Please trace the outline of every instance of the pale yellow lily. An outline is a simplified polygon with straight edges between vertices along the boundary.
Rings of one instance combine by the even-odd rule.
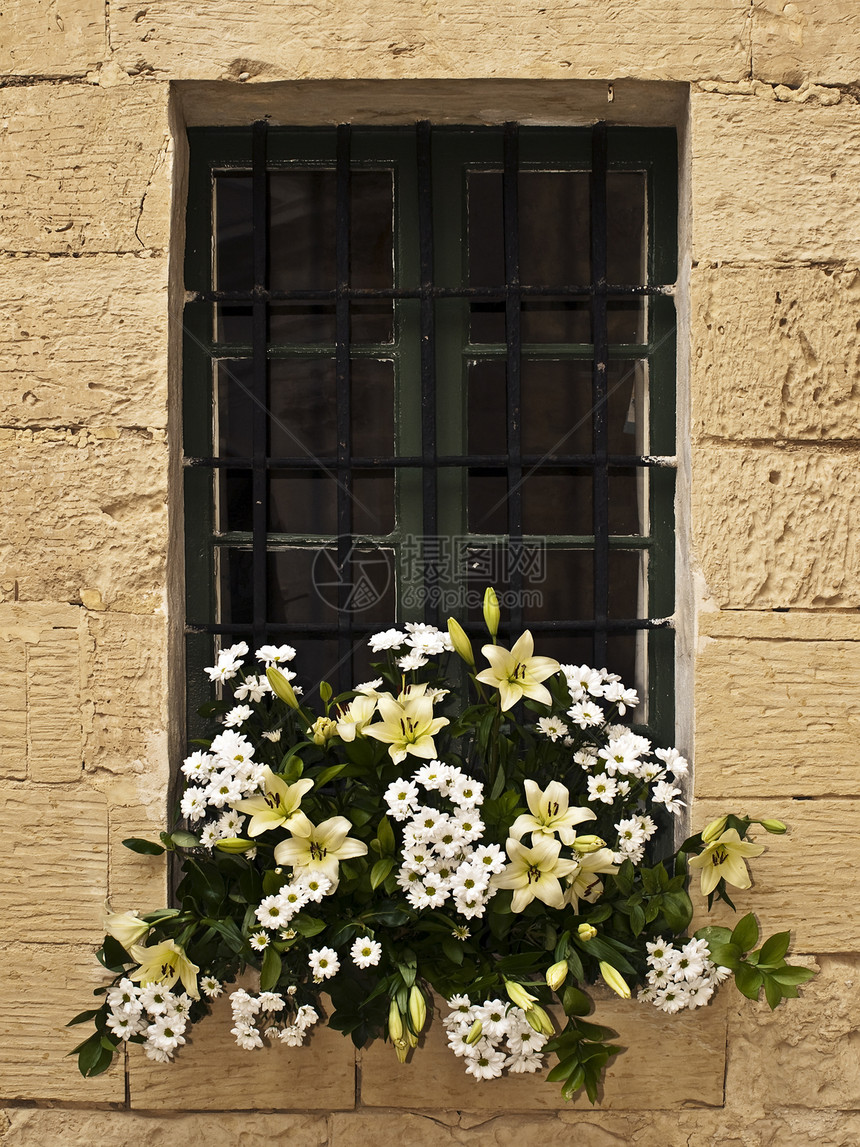
[[[129,951],[131,946],[136,944],[149,932],[151,925],[140,919],[136,912],[112,913],[108,911],[109,906],[106,901],[105,905],[106,911],[103,917],[104,934],[109,935],[118,941],[125,950]]]
[[[368,845],[347,835],[352,826],[348,818],[336,816],[326,820],[315,826],[307,818],[303,818],[303,823],[289,826],[293,838],[281,842],[274,848],[274,858],[277,864],[291,866],[296,870],[316,871],[328,878],[332,886],[329,892],[334,891],[339,881],[339,861],[366,855]]]
[[[616,874],[619,868],[613,862],[613,852],[608,848],[601,848],[588,854],[579,856],[575,871],[568,879],[568,886],[565,893],[565,901],[577,911],[579,898],[589,903],[594,903],[603,892],[603,883],[597,874]]]
[[[353,742],[357,734],[363,734],[364,728],[371,719],[376,709],[376,696],[360,696],[353,699],[346,707],[339,710],[339,718],[336,724],[338,734],[344,742]]]
[[[154,983],[170,988],[180,979],[188,995],[196,999],[200,997],[196,979],[200,969],[188,959],[183,949],[172,940],[169,939],[151,947],[132,945],[128,950],[132,958],[140,965],[136,971],[129,973],[129,978],[140,983],[142,987]]]
[[[750,888],[751,881],[744,858],[757,856],[765,851],[764,846],[742,841],[736,829],[728,829],[705,848],[701,854],[689,860],[689,868],[701,868],[701,890],[703,895],[707,895],[715,889],[720,879],[724,879],[730,884],[741,889]]]
[[[533,656],[534,642],[530,631],[526,630],[518,639],[510,651],[500,646],[488,644],[482,647],[482,653],[490,663],[490,668],[477,674],[477,680],[499,689],[502,711],[508,710],[522,698],[526,697],[548,706],[552,703],[550,691],[540,683],[560,670],[560,664],[552,658]]]
[[[522,912],[531,901],[536,898],[553,908],[562,908],[565,903],[560,881],[577,869],[577,861],[559,859],[561,843],[553,838],[539,836],[529,849],[510,836],[507,841],[506,848],[510,861],[502,872],[492,877],[491,885],[497,888],[513,889],[512,912]]]
[[[251,837],[255,837],[268,830],[282,826],[289,827],[300,819],[307,820],[303,813],[298,811],[302,797],[313,787],[313,780],[304,777],[290,786],[267,766],[264,769],[264,793],[233,803],[232,807],[252,818],[246,832]]]
[[[409,754],[430,760],[437,756],[433,736],[450,721],[443,717],[433,717],[433,700],[423,695],[409,696],[401,704],[388,693],[378,698],[378,709],[383,721],[364,727],[364,734],[389,745],[388,751],[393,763],[398,764]]]
[[[593,810],[577,806],[569,809],[569,789],[558,781],[551,781],[543,791],[535,781],[528,779],[523,782],[530,814],[521,814],[510,827],[510,835],[518,840],[528,833],[541,835],[552,836],[557,834],[563,845],[572,846],[576,836],[574,826],[597,818]]]

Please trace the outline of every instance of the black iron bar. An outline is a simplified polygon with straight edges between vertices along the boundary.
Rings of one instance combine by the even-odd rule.
[[[607,262],[607,131],[605,123],[597,123],[592,130],[592,166],[590,176],[590,235],[592,292],[591,301],[592,342],[594,351],[592,374],[592,446],[596,457],[593,469],[593,530],[595,545],[593,562],[594,630],[593,652],[594,666],[606,666],[609,593],[609,542],[608,413],[607,409],[608,385]]]
[[[599,459],[598,455],[592,453],[575,455],[553,454],[522,454],[521,459],[523,467],[539,467],[551,469],[594,466]],[[478,467],[488,469],[505,469],[508,463],[508,454],[490,455],[439,455],[436,459],[436,467]],[[337,470],[341,464],[336,456],[302,456],[267,458],[269,469],[302,469],[319,470],[323,468]],[[349,464],[355,469],[376,469],[413,468],[422,466],[422,456],[404,456],[365,457],[353,456]],[[643,455],[610,455],[605,456],[608,466],[616,468],[676,466],[674,457]],[[228,458],[214,457],[185,457],[182,464],[190,468],[203,466],[224,469],[249,469],[253,464],[253,458],[237,456]]]
[[[518,204],[519,152],[518,124],[508,122],[503,127],[503,217],[505,284],[506,288],[505,302],[507,437],[507,519],[508,529],[507,570],[511,625],[517,630],[522,629],[523,547],[523,473],[521,457],[522,424],[521,415],[521,308],[519,258],[519,208]]]
[[[511,292],[520,297],[550,298],[591,297],[595,292],[595,285],[519,285],[514,292],[507,286],[467,286],[447,287],[430,284],[425,291],[420,288],[388,287],[373,288],[351,287],[344,294],[351,300],[419,299],[427,295],[433,298],[468,298],[504,301]],[[303,302],[336,301],[338,294],[337,289],[267,290],[263,289],[198,291],[193,293],[191,301],[212,302],[237,302],[252,303],[259,300],[270,302]],[[606,284],[606,294],[625,296],[671,295],[675,290],[672,286],[648,284],[644,285]]]
[[[335,364],[336,386],[337,474],[337,626],[339,678],[334,687],[339,692],[348,687],[352,678],[351,653],[352,643],[351,628],[352,610],[356,603],[350,599],[353,592],[352,527],[351,391],[350,366],[350,301],[347,295],[350,277],[350,250],[351,128],[347,123],[337,127],[336,160],[336,244],[335,253],[337,288],[335,311]]]
[[[608,619],[604,627],[610,632],[620,634],[646,630],[674,628],[674,618],[643,619]],[[595,620],[558,618],[551,621],[529,621],[529,628],[536,633],[545,632],[567,631],[585,633],[594,631],[597,624]],[[298,622],[268,622],[267,631],[270,635],[291,633],[297,636],[330,636],[332,628],[324,623]],[[185,633],[231,634],[244,635],[253,633],[253,624],[240,622],[230,623],[197,623],[190,621],[185,624]],[[374,633],[378,630],[380,623],[356,622],[352,628],[353,635]],[[520,636],[509,621],[500,626],[500,632],[509,632],[515,636]]]
[[[438,617],[439,570],[436,555],[429,552],[427,540],[438,536],[438,519],[436,469],[437,442],[436,431],[436,393],[435,312],[433,288],[434,266],[432,178],[432,136],[429,121],[423,121],[417,124],[417,183],[418,193],[420,336],[422,486],[422,533],[424,541],[423,564],[425,603],[424,614],[426,624],[437,624]]]
[[[264,642],[268,610],[267,587],[268,470],[266,465],[269,419],[267,342],[268,338],[268,305],[263,296],[268,287],[268,252],[267,122],[258,120],[252,127],[252,187],[253,269],[256,300],[253,304],[252,325],[253,356],[252,379],[253,398],[252,431],[253,464],[252,475],[252,525],[253,531],[252,594],[253,639],[256,647]]]

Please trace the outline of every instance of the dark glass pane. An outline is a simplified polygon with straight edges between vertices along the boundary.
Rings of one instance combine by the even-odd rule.
[[[254,405],[253,398],[253,362],[248,359],[217,360],[214,365],[216,374],[215,383],[216,396],[215,413],[215,438],[217,454],[221,457],[237,457],[250,458],[253,453],[252,425]]]
[[[567,468],[559,470],[534,470],[526,473],[522,481],[523,517],[523,531],[527,534],[552,535],[566,534],[587,535],[593,533],[592,486],[591,470]]]
[[[545,455],[590,453],[592,448],[591,362],[577,361],[559,362],[525,360],[522,365],[522,452]]]
[[[503,301],[487,300],[472,301],[470,305],[470,333],[469,338],[471,343],[491,343],[498,344],[506,342],[505,305]]]
[[[251,305],[242,303],[215,303],[216,329],[215,338],[218,342],[250,345],[253,339],[253,317]]]
[[[269,436],[269,452],[272,457],[335,456],[337,442],[335,368],[334,361],[325,359],[313,360],[286,359],[269,362],[269,403],[270,413]]]
[[[333,289],[336,281],[335,234],[336,174],[330,170],[292,170],[270,173],[268,178],[270,246],[269,286],[276,290]]]
[[[253,286],[253,268],[252,183],[251,174],[215,174],[215,211],[214,287],[219,290],[250,290]]]
[[[292,684],[301,688],[303,700],[307,699],[312,705],[318,702],[318,686],[321,681],[328,680],[337,692],[339,685],[336,675],[338,671],[338,643],[330,637],[306,636],[293,637],[289,634],[279,634],[271,639],[275,644],[287,641],[296,649],[296,657],[290,664],[291,670],[297,674]]]
[[[250,623],[253,619],[253,556],[250,549],[230,549],[220,546],[216,551],[216,563],[218,583],[219,613],[219,621],[224,624],[237,623]]]
[[[647,300],[640,298],[615,299],[610,298],[607,303],[607,329],[609,342],[613,344],[624,343],[642,344],[646,339],[646,316]]]
[[[495,473],[487,471],[470,470],[468,480],[468,528],[470,532],[479,533],[498,534],[507,532],[508,525],[507,508],[507,477],[505,473]]]
[[[520,278],[523,283],[533,285],[563,285],[568,286],[588,284],[591,278],[590,259],[590,241],[589,176],[587,172],[555,171],[526,171],[519,174],[519,228]]]
[[[643,361],[611,360],[608,367],[607,378],[608,396],[607,400],[609,449],[612,454],[634,454],[647,452],[648,446],[646,369]]]
[[[540,656],[553,657],[562,664],[571,664],[575,665],[590,664],[592,660],[593,640],[590,634],[568,632],[542,631],[534,634],[535,653]]]
[[[353,171],[351,177],[351,285],[364,288],[384,288],[393,286],[393,173],[389,171]]]
[[[614,284],[639,285],[647,282],[646,235],[646,185],[644,172],[630,172],[610,171],[607,175],[607,282]]]
[[[611,468],[608,475],[609,491],[609,525],[610,533],[616,535],[647,535],[648,472],[646,467],[631,468]]]
[[[593,554],[587,550],[562,549],[550,548],[545,553],[545,580],[530,587],[537,592],[535,601],[524,608],[524,618],[528,620],[552,621],[573,620],[587,620],[593,616]]]
[[[500,286],[505,283],[503,202],[502,197],[502,176],[500,172],[472,172],[467,173],[467,225],[468,237],[469,285],[479,287]]]
[[[350,338],[352,342],[391,343],[393,339],[393,300],[380,300],[373,302],[360,302],[351,304],[350,315]]]
[[[269,342],[273,344],[313,344],[318,343],[333,344],[335,340],[336,324],[334,303],[324,302],[307,302],[291,303],[272,303],[269,308]]]
[[[588,301],[569,298],[541,298],[523,299],[521,314],[521,337],[523,342],[541,342],[587,344],[591,342],[591,309]]]
[[[394,452],[394,428],[395,406],[394,365],[391,361],[382,361],[370,359],[353,359],[351,363],[351,398],[352,452],[354,456],[375,458],[392,456]]]
[[[642,645],[646,635],[639,636],[635,634],[618,634],[609,637],[607,643],[607,667],[610,672],[619,674],[625,687],[630,688],[641,687],[639,668],[640,659],[637,655],[637,646]],[[647,719],[644,706],[641,702],[632,713],[628,711],[624,719],[641,722]],[[640,702],[645,695],[644,690],[640,694]]]
[[[269,616],[272,621],[315,623],[336,626],[339,613],[347,614],[348,620],[361,622],[386,621],[394,617],[394,567],[393,550],[355,546],[351,552],[351,560],[343,579],[338,573],[336,551],[328,546],[315,549],[284,549],[270,552],[268,556],[268,578],[270,598]],[[344,605],[340,605],[340,586],[344,587]]]
[[[251,470],[219,469],[214,472],[218,491],[217,512],[217,531],[222,532],[249,531],[253,530],[253,476]]]
[[[337,483],[334,471],[286,471],[274,470],[268,474],[268,530],[275,532],[306,534],[337,534]]]
[[[353,471],[352,502],[353,532],[360,534],[389,534],[395,527],[395,512],[394,501],[395,495],[394,472],[390,470],[376,470],[372,471]]]
[[[495,360],[469,363],[467,388],[468,450],[469,454],[504,455],[507,449],[507,400],[506,365],[504,361]]]
[[[611,618],[618,620],[632,619],[648,615],[645,581],[646,555],[644,551],[636,550],[613,550],[609,553],[609,613]]]

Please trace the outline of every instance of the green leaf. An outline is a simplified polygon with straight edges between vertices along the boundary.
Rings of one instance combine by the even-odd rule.
[[[713,925],[708,925],[696,931],[694,935],[696,939],[705,939],[708,943],[709,947],[716,943],[725,944],[731,942],[731,930],[725,927]]]
[[[102,1045],[102,1036],[96,1033],[81,1045],[78,1055],[78,1064],[81,1074],[87,1077],[91,1077],[104,1071],[112,1060],[114,1048],[109,1051]]]
[[[178,830],[170,834],[170,839],[173,844],[178,847],[188,848],[199,847],[199,839],[192,833],[182,830]]]
[[[546,1077],[546,1082],[551,1083],[565,1081],[573,1071],[580,1064],[579,1052],[578,1052],[562,1060],[549,1071]]]
[[[387,817],[383,817],[380,821],[377,832],[377,836],[384,855],[390,856],[394,853],[396,846],[396,842],[393,830]]]
[[[731,942],[739,948],[742,952],[746,952],[754,948],[758,942],[759,936],[759,927],[753,913],[748,913],[738,923],[731,934]]]
[[[290,926],[296,930],[299,934],[307,938],[316,935],[325,928],[325,921],[300,913],[292,919]]]
[[[349,767],[347,763],[342,763],[327,767],[320,772],[316,778],[316,783],[317,787],[321,788],[331,780],[340,775],[345,769]]]
[[[737,971],[740,966],[741,951],[737,946],[731,943],[713,943],[709,944],[710,956],[713,962],[719,966],[726,967],[733,971]]]
[[[501,794],[505,787],[506,780],[504,767],[500,764],[498,770],[490,795],[491,800],[497,799]]]
[[[389,856],[381,859],[376,862],[371,869],[370,878],[371,888],[376,889],[385,881],[395,864],[395,859]]]
[[[765,994],[769,1007],[773,1010],[777,1007],[782,997],[781,985],[776,981],[770,975],[764,974],[763,979]]]
[[[280,955],[273,946],[269,945],[264,952],[261,968],[260,979],[260,990],[264,992],[273,990],[277,984],[281,974],[282,966],[282,960]]]
[[[571,1016],[577,1016],[581,1017],[587,1015],[591,1010],[591,1000],[583,991],[571,985],[565,988],[562,999],[563,1007],[566,1015]]]
[[[586,1079],[585,1071],[582,1066],[577,1066],[570,1075],[566,1084],[564,1084],[561,1090],[561,1094],[565,1100],[571,1100],[575,1094],[583,1085]]]
[[[735,981],[739,991],[749,999],[756,1000],[763,982],[762,974],[756,969],[745,963],[741,963],[735,972]]]
[[[790,942],[790,931],[773,934],[763,945],[759,954],[759,965],[776,965],[785,958]]]
[[[69,1027],[92,1020],[96,1015],[100,1013],[102,1009],[93,1009],[91,1010],[83,1011],[70,1020],[65,1026]]]
[[[158,844],[141,838],[132,837],[122,840],[123,846],[136,853],[146,855],[160,855],[165,852],[165,848]]]
[[[772,973],[773,978],[781,985],[786,985],[793,986],[802,984],[813,978],[816,973],[813,970],[797,966],[787,966]]]
[[[691,920],[693,913],[692,903],[688,895],[684,890],[680,892],[666,892],[663,896],[661,902],[661,911],[671,929],[676,933],[684,932]]]
[[[645,926],[645,914],[642,908],[638,905],[634,905],[631,909],[630,914],[630,926],[634,936],[638,936],[643,930]]]
[[[447,959],[452,963],[458,966],[462,964],[464,959],[464,952],[462,943],[450,937],[442,940],[442,949]]]

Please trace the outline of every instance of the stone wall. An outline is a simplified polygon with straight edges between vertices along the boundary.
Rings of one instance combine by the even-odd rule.
[[[860,520],[860,313],[860,12],[850,0],[463,0],[209,0],[193,4],[168,0],[9,0],[0,14],[0,344],[0,433],[3,528],[0,534],[0,780],[4,931],[0,943],[0,1143],[9,1147],[103,1143],[322,1147],[397,1140],[409,1147],[558,1143],[764,1147],[848,1147],[860,1141],[860,1071],[856,1054],[858,939],[850,918],[859,879],[852,857],[860,821]],[[267,112],[278,122],[435,118],[479,121],[677,123],[682,143],[681,422],[682,741],[695,760],[695,822],[726,809],[784,817],[793,827],[757,864],[756,906],[764,927],[795,921],[795,949],[822,971],[797,1001],[773,1014],[726,989],[719,1005],[675,1021],[606,999],[598,1007],[631,1048],[611,1069],[600,1106],[566,1105],[528,1079],[473,1085],[442,1052],[437,1021],[415,1066],[398,1069],[388,1047],[357,1054],[336,1032],[319,1032],[310,1050],[244,1054],[225,1045],[223,1025],[207,1020],[173,1069],[154,1068],[136,1053],[94,1082],[80,1081],[63,1025],[101,978],[93,956],[103,899],[146,910],[166,896],[164,866],[120,847],[123,837],[158,833],[165,823],[170,759],[176,760],[180,724],[177,363],[186,123],[247,122]]]

